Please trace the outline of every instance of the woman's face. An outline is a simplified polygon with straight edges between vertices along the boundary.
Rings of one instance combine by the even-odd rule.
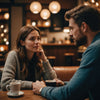
[[[31,53],[37,52],[37,51],[40,47],[41,46],[40,43],[40,36],[38,32],[38,31],[35,30],[30,33],[29,34],[26,38],[25,41],[23,41],[22,45],[25,46],[27,52],[33,52]]]

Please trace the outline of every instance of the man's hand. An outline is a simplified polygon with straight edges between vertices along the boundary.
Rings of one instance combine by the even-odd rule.
[[[64,84],[64,82],[56,78],[54,79],[56,82],[56,86],[63,86]]]
[[[45,83],[42,81],[37,81],[33,83],[33,90],[34,94],[38,94],[39,96],[40,92],[39,90],[44,87],[46,87]]]

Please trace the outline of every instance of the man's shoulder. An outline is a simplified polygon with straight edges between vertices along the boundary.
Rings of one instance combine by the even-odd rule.
[[[97,50],[95,49],[100,49],[100,39],[96,40],[95,42],[91,43],[87,49],[92,49]]]
[[[89,61],[86,59],[90,59],[89,60],[93,58],[93,59],[97,59],[99,57],[100,59],[100,54],[99,56],[100,52],[100,39],[98,40],[97,40],[89,45],[89,46],[83,54],[82,58],[83,57],[85,60]]]

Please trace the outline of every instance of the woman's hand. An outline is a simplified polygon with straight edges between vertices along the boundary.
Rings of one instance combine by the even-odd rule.
[[[37,56],[44,61],[47,61],[47,57],[45,55],[44,51],[42,47],[40,47],[37,51]]]

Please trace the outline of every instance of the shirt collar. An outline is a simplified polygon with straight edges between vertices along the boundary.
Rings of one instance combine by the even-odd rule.
[[[98,32],[91,43],[95,42],[96,40],[100,39],[100,31],[99,34]]]

